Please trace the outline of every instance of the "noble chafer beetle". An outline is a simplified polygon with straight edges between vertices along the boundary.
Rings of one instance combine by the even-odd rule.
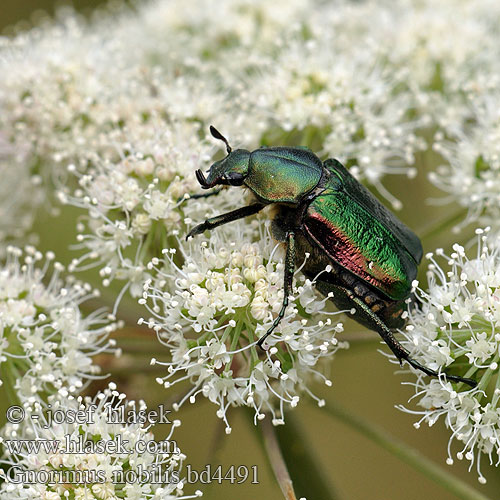
[[[295,265],[303,262],[305,255],[309,254],[301,271],[315,283],[316,288],[335,303],[340,309],[355,310],[354,319],[380,335],[401,363],[405,360],[414,367],[431,376],[440,376],[437,372],[426,367],[410,357],[409,353],[394,337],[392,330],[404,326],[403,314],[423,251],[419,238],[357,181],[339,161],[330,158],[323,162],[306,147],[262,147],[252,152],[242,149],[232,150],[226,138],[213,127],[209,127],[212,135],[226,144],[227,156],[211,165],[206,178],[201,170],[196,170],[196,177],[204,190],[223,185],[247,187],[254,194],[254,202],[249,205],[209,219],[192,229],[187,237],[194,236],[221,225],[255,214],[268,205],[275,204],[277,210],[272,222],[272,235],[286,244],[284,276],[284,297],[281,309],[271,327],[257,342],[260,347],[281,321],[289,302]],[[449,380],[475,386],[474,380],[447,374]],[[204,197],[219,193],[220,189],[196,197]]]

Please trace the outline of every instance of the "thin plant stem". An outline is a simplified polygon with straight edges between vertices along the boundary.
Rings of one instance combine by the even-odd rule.
[[[491,500],[491,499],[473,488],[459,478],[447,472],[444,468],[430,460],[415,449],[377,426],[350,412],[337,403],[329,400],[326,406],[322,410],[382,447],[423,474],[424,475],[452,493],[458,498],[462,500]]]
[[[218,420],[213,434],[211,438],[211,443],[205,462],[207,464],[211,464],[215,465],[226,441],[225,439],[225,426],[223,420]],[[211,481],[205,485],[203,493],[204,493],[204,497],[210,498],[213,496],[216,498],[219,496],[215,493],[212,495],[214,491],[215,481]]]
[[[421,240],[425,240],[429,239],[434,236],[453,226],[464,219],[466,212],[463,208],[460,208],[443,218],[436,221],[433,221],[417,231]]]
[[[289,474],[286,464],[283,458],[274,427],[272,424],[272,419],[271,415],[266,415],[266,418],[260,423],[262,430],[262,434],[265,448],[271,465],[282,492],[286,500],[297,500],[293,487],[292,481]]]
[[[341,496],[332,483],[332,472],[330,469],[326,474],[325,465],[321,461],[309,442],[307,436],[304,431],[304,427],[301,423],[295,411],[289,411],[286,416],[286,421],[285,425],[277,426],[275,431],[290,474],[293,479],[296,494],[307,499],[336,500]]]

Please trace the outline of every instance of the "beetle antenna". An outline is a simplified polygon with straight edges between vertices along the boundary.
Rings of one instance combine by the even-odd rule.
[[[227,140],[215,127],[211,126],[210,127],[210,131],[212,136],[215,138],[224,142],[226,146],[227,153],[230,154],[232,150]]]

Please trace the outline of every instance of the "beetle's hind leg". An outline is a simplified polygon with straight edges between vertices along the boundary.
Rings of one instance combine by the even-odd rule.
[[[258,340],[257,345],[262,348],[263,343],[266,339],[274,330],[282,320],[289,302],[288,298],[292,289],[293,278],[295,267],[295,235],[293,231],[286,231],[286,242],[287,246],[286,251],[284,275],[284,296],[282,306],[276,318],[271,326],[265,334]]]
[[[358,314],[362,315],[367,322],[369,322],[371,328],[376,331],[382,338],[400,362],[404,360],[412,366],[430,376],[436,377],[440,377],[439,373],[426,367],[411,357],[409,352],[399,343],[387,325],[372,311],[368,305],[364,303],[362,299],[358,297],[351,291],[343,287],[336,285],[328,284],[328,291],[333,291],[333,293],[338,293],[344,296],[352,302],[356,309]],[[441,374],[451,381],[464,383],[474,388],[478,384],[475,380],[447,374]]]

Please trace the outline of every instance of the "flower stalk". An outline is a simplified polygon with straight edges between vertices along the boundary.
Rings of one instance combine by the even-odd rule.
[[[390,453],[411,466],[420,472],[426,477],[432,480],[461,500],[492,500],[463,481],[426,457],[420,452],[374,424],[351,412],[346,409],[330,398],[324,408],[324,411],[350,428],[354,431],[362,435],[382,447]]]

